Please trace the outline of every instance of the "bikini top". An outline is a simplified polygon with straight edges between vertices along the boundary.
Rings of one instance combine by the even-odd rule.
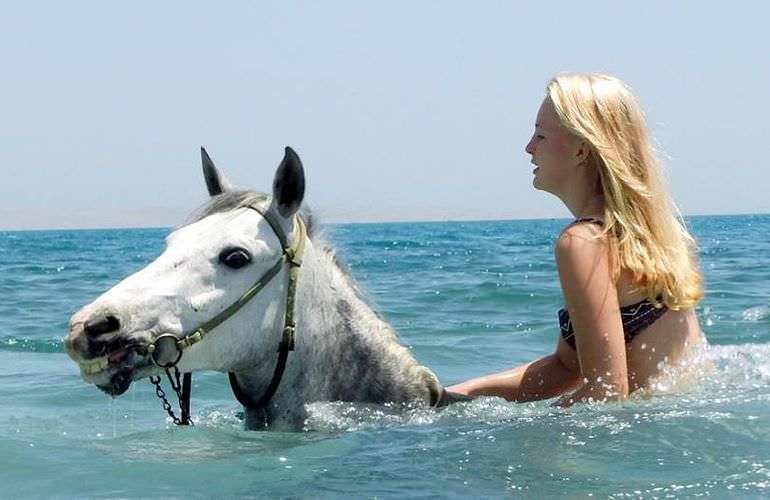
[[[621,318],[624,333],[624,337],[626,344],[630,343],[635,336],[652,324],[665,314],[668,309],[665,305],[655,304],[645,299],[637,303],[626,306],[620,307]],[[558,311],[558,315],[560,328],[561,337],[574,349],[576,348],[573,325],[567,310],[563,308]],[[604,226],[604,221],[598,218],[590,217],[574,220],[573,224],[579,222],[591,222]]]
[[[656,305],[645,299],[637,303],[620,308],[621,317],[625,340],[626,344],[630,343],[636,335],[655,322],[666,313],[668,309],[665,305]],[[559,309],[558,314],[561,337],[574,349],[576,348],[573,325],[568,312],[566,309]]]

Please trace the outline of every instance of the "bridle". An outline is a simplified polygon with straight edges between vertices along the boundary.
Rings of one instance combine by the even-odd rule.
[[[244,207],[256,211],[266,220],[281,243],[283,255],[249,289],[227,308],[195,329],[180,336],[172,333],[162,333],[147,348],[153,363],[164,370],[179,400],[181,418],[175,416],[160,384],[160,377],[150,377],[150,381],[156,388],[156,393],[163,401],[164,408],[178,426],[191,424],[190,416],[191,373],[185,373],[180,385],[180,374],[177,365],[181,359],[184,350],[198,343],[217,327],[235,314],[262,290],[278,274],[285,264],[288,264],[288,284],[282,336],[277,351],[279,355],[271,382],[265,392],[259,400],[255,401],[240,388],[234,373],[229,372],[230,385],[237,400],[247,409],[260,409],[265,407],[276,392],[282,378],[289,352],[294,350],[294,340],[296,324],[294,317],[297,281],[302,262],[307,234],[305,223],[299,215],[294,217],[297,234],[292,244],[273,213],[257,204],[249,204]],[[175,372],[172,378],[171,368]]]

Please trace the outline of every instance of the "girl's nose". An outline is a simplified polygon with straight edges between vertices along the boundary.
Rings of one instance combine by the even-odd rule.
[[[526,153],[533,155],[534,153],[533,139],[529,139],[531,140],[526,144],[525,149]]]

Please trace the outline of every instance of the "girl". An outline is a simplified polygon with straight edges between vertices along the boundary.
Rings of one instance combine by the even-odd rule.
[[[467,395],[494,395],[513,401],[530,401],[562,396],[557,403],[565,407],[578,402],[618,400],[649,384],[665,364],[673,364],[685,358],[690,350],[706,343],[693,308],[702,296],[702,279],[697,265],[695,242],[676,215],[675,209],[662,181],[642,112],[629,88],[618,79],[600,74],[581,74],[555,77],[548,85],[546,97],[537,114],[534,134],[525,149],[534,165],[534,188],[552,193],[566,205],[575,220],[564,229],[556,242],[555,257],[566,307],[558,312],[560,336],[555,353],[510,370],[468,381],[447,389]]]

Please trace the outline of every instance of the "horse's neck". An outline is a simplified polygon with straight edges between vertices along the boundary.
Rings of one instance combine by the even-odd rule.
[[[293,373],[296,382],[314,393],[307,396],[312,400],[339,400],[377,402],[404,402],[417,400],[430,401],[440,389],[437,379],[427,368],[420,366],[407,349],[398,343],[395,334],[388,324],[376,315],[357,294],[350,280],[325,252],[310,248],[302,273],[297,300],[298,321],[296,342],[295,361],[290,361],[296,368]]]

